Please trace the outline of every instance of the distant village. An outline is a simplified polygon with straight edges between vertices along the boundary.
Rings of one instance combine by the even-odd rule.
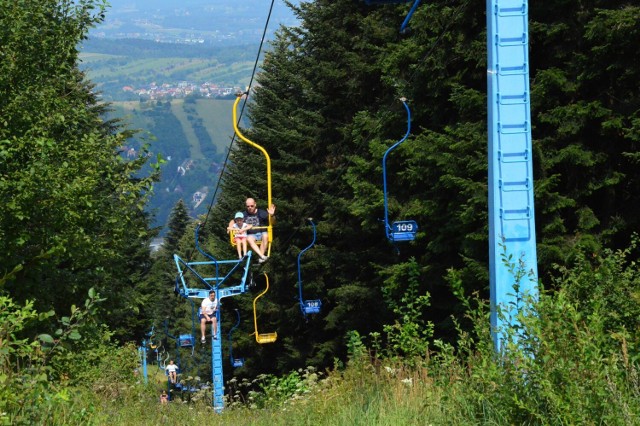
[[[207,82],[200,84],[184,81],[182,81],[176,84],[172,83],[157,84],[153,82],[148,85],[138,88],[128,85],[121,88],[124,92],[136,94],[142,99],[154,100],[176,98],[184,98],[190,95],[205,98],[220,98],[232,96],[243,90],[239,87],[223,87],[213,83]]]

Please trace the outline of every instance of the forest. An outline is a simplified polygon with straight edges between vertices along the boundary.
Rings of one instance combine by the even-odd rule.
[[[78,45],[106,14],[101,0],[0,0],[0,224],[0,420],[7,424],[179,424],[202,421],[247,424],[421,424],[577,424],[637,424],[640,413],[640,272],[638,265],[640,122],[640,44],[640,6],[627,0],[529,3],[529,53],[539,299],[529,301],[534,310],[521,312],[519,341],[496,356],[491,340],[488,316],[487,59],[485,5],[463,0],[436,0],[419,5],[405,34],[398,31],[410,5],[405,3],[372,7],[358,0],[319,0],[291,5],[301,25],[281,28],[267,48],[248,99],[242,131],[270,154],[276,222],[270,260],[255,267],[249,293],[223,301],[221,331],[225,335],[241,315],[232,346],[233,354],[247,359],[239,370],[225,364],[228,411],[211,420],[211,391],[198,393],[190,404],[160,407],[156,394],[167,384],[161,371],[145,385],[140,379],[138,348],[148,339],[168,349],[172,337],[195,330],[192,305],[175,295],[176,271],[173,254],[190,261],[205,260],[197,245],[220,259],[237,257],[224,229],[249,196],[265,209],[268,201],[265,159],[258,151],[234,138],[214,188],[215,200],[197,220],[190,219],[184,199],[173,207],[163,248],[151,254],[150,242],[158,233],[145,207],[160,178],[162,159],[150,141],[129,159],[121,151],[137,135],[98,100],[94,85],[78,67]],[[412,109],[411,135],[389,160],[389,213],[392,220],[412,218],[420,225],[416,240],[395,247],[384,237],[381,157],[404,134],[407,124],[401,96]],[[202,349],[167,351],[183,360],[183,380],[206,382],[211,375],[210,354]],[[299,311],[297,255],[312,241],[311,217],[317,226],[316,244],[302,258],[305,296],[323,301],[321,313],[304,318]],[[252,301],[266,286],[264,272],[271,285],[256,314],[261,328],[279,334],[276,343],[256,345]]]

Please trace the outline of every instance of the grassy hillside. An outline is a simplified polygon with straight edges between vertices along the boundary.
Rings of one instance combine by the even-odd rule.
[[[192,99],[173,99],[169,101],[130,101],[112,102],[111,118],[120,118],[128,128],[142,130],[139,134],[131,140],[128,148],[139,150],[143,143],[148,142],[154,159],[158,153],[167,161],[162,167],[162,179],[156,186],[148,207],[156,216],[156,226],[165,225],[172,208],[181,197],[190,208],[193,216],[204,213],[208,207],[211,193],[198,206],[192,197],[196,191],[204,192],[212,191],[217,183],[220,168],[233,135],[232,110],[233,100],[211,99]]]
[[[199,204],[192,199],[195,192],[205,193],[215,188],[221,165],[233,135],[232,112],[233,99],[227,99],[229,94],[211,93],[206,96],[221,96],[225,98],[199,98],[198,88],[205,82],[221,88],[247,87],[254,65],[257,46],[224,46],[175,44],[136,39],[95,39],[86,40],[81,47],[81,67],[101,94],[103,101],[111,103],[113,110],[109,117],[122,119],[127,127],[142,131],[129,143],[128,150],[133,149],[137,152],[145,142],[150,142],[152,155],[160,154],[167,162],[162,166],[162,181],[158,183],[148,207],[156,216],[156,226],[164,226],[175,203],[181,198],[192,208],[191,214],[195,216],[205,212],[209,205],[208,198]],[[159,87],[165,84],[175,88],[183,81],[192,83],[197,95],[139,92],[140,89],[149,90],[154,82]],[[122,90],[126,86],[131,86],[132,90]]]
[[[185,80],[199,82],[212,81],[224,85],[247,84],[253,67],[253,61],[241,61],[230,64],[223,64],[214,59],[204,58],[184,58],[180,57],[135,59],[121,56],[90,54],[82,57],[84,68],[87,72],[90,79],[99,84],[115,82],[123,86],[128,85],[147,84],[153,81],[168,82]]]
[[[232,112],[233,100],[219,99],[197,99],[191,102],[187,102],[183,99],[174,99],[170,102],[172,114],[178,119],[185,134],[191,151],[191,159],[203,159],[202,149],[193,129],[193,120],[200,118],[208,134],[212,140],[217,153],[224,153],[227,148],[234,133],[232,119]],[[114,101],[110,103],[114,110],[112,117],[119,117],[126,123],[129,128],[147,131],[153,126],[153,119],[141,113],[152,108],[153,102],[125,101]],[[217,156],[208,160],[216,160],[221,159]]]
[[[499,356],[495,353],[488,316],[490,302],[476,298],[465,299],[466,311],[455,320],[468,321],[471,327],[467,332],[459,329],[454,345],[426,335],[420,337],[415,331],[423,329],[410,300],[404,318],[385,328],[385,334],[376,333],[363,337],[354,331],[345,336],[349,356],[345,364],[337,359],[332,369],[320,371],[311,366],[279,376],[261,375],[253,379],[243,377],[243,368],[234,371],[234,377],[225,376],[225,410],[215,415],[211,405],[210,374],[191,374],[186,367],[178,377],[182,384],[192,385],[206,384],[200,391],[189,393],[174,389],[172,403],[160,406],[158,395],[167,387],[167,378],[154,361],[156,355],[149,350],[148,385],[132,372],[139,364],[139,354],[133,344],[116,349],[101,342],[96,346],[83,347],[85,357],[92,356],[93,362],[63,363],[73,381],[51,381],[47,399],[42,396],[44,389],[30,399],[36,409],[31,419],[41,419],[52,425],[124,425],[195,424],[222,425],[377,425],[637,425],[640,417],[640,368],[638,364],[638,330],[620,322],[626,317],[632,325],[638,317],[638,303],[628,303],[630,289],[637,289],[638,271],[637,245],[623,251],[607,251],[601,256],[587,252],[563,278],[552,283],[557,292],[542,293],[531,311],[519,317],[520,329],[506,333]],[[21,408],[26,404],[16,398],[0,417],[7,424],[45,424],[41,422],[21,422],[30,412]],[[29,389],[21,375],[8,374],[11,386],[0,387],[0,394],[24,396]],[[38,349],[25,340],[17,343],[33,353]],[[581,296],[586,291],[590,298],[584,301]],[[39,381],[47,380],[47,374],[41,374]],[[14,364],[4,363],[5,371]],[[392,346],[381,346],[386,339]]]

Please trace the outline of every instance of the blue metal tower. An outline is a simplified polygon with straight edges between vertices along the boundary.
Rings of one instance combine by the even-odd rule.
[[[251,263],[252,252],[248,251],[246,256],[242,259],[228,260],[218,260],[201,249],[198,242],[199,224],[195,230],[195,241],[197,250],[210,260],[204,261],[195,261],[187,262],[174,253],[174,260],[179,273],[176,282],[176,290],[182,297],[202,299],[208,297],[210,290],[215,290],[218,307],[216,314],[218,326],[217,339],[211,339],[212,361],[213,407],[216,412],[221,412],[224,407],[224,392],[221,325],[221,313],[222,299],[245,293],[247,289],[247,280]],[[196,287],[192,286],[187,279],[185,272],[189,272],[189,277],[195,280],[200,284]],[[208,276],[203,275],[200,270],[208,271]]]
[[[487,67],[488,97],[489,210],[490,281],[491,301],[491,328],[496,350],[500,350],[506,328],[518,327],[516,316],[526,302],[522,298],[525,294],[537,299],[537,265],[534,208],[528,50],[528,0],[486,0],[488,63]]]

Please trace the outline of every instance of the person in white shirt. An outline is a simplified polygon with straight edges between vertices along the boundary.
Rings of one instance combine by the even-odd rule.
[[[212,323],[212,330],[213,338],[216,339],[217,337],[217,323],[216,312],[218,308],[218,302],[216,298],[215,290],[211,290],[209,293],[209,297],[202,300],[200,312],[201,332],[201,343],[206,343],[206,337],[205,335],[206,331],[206,323]]]
[[[170,381],[175,384],[177,381],[177,372],[178,368],[176,364],[175,364],[173,360],[170,360],[169,364],[166,366],[166,370],[168,374]]]

